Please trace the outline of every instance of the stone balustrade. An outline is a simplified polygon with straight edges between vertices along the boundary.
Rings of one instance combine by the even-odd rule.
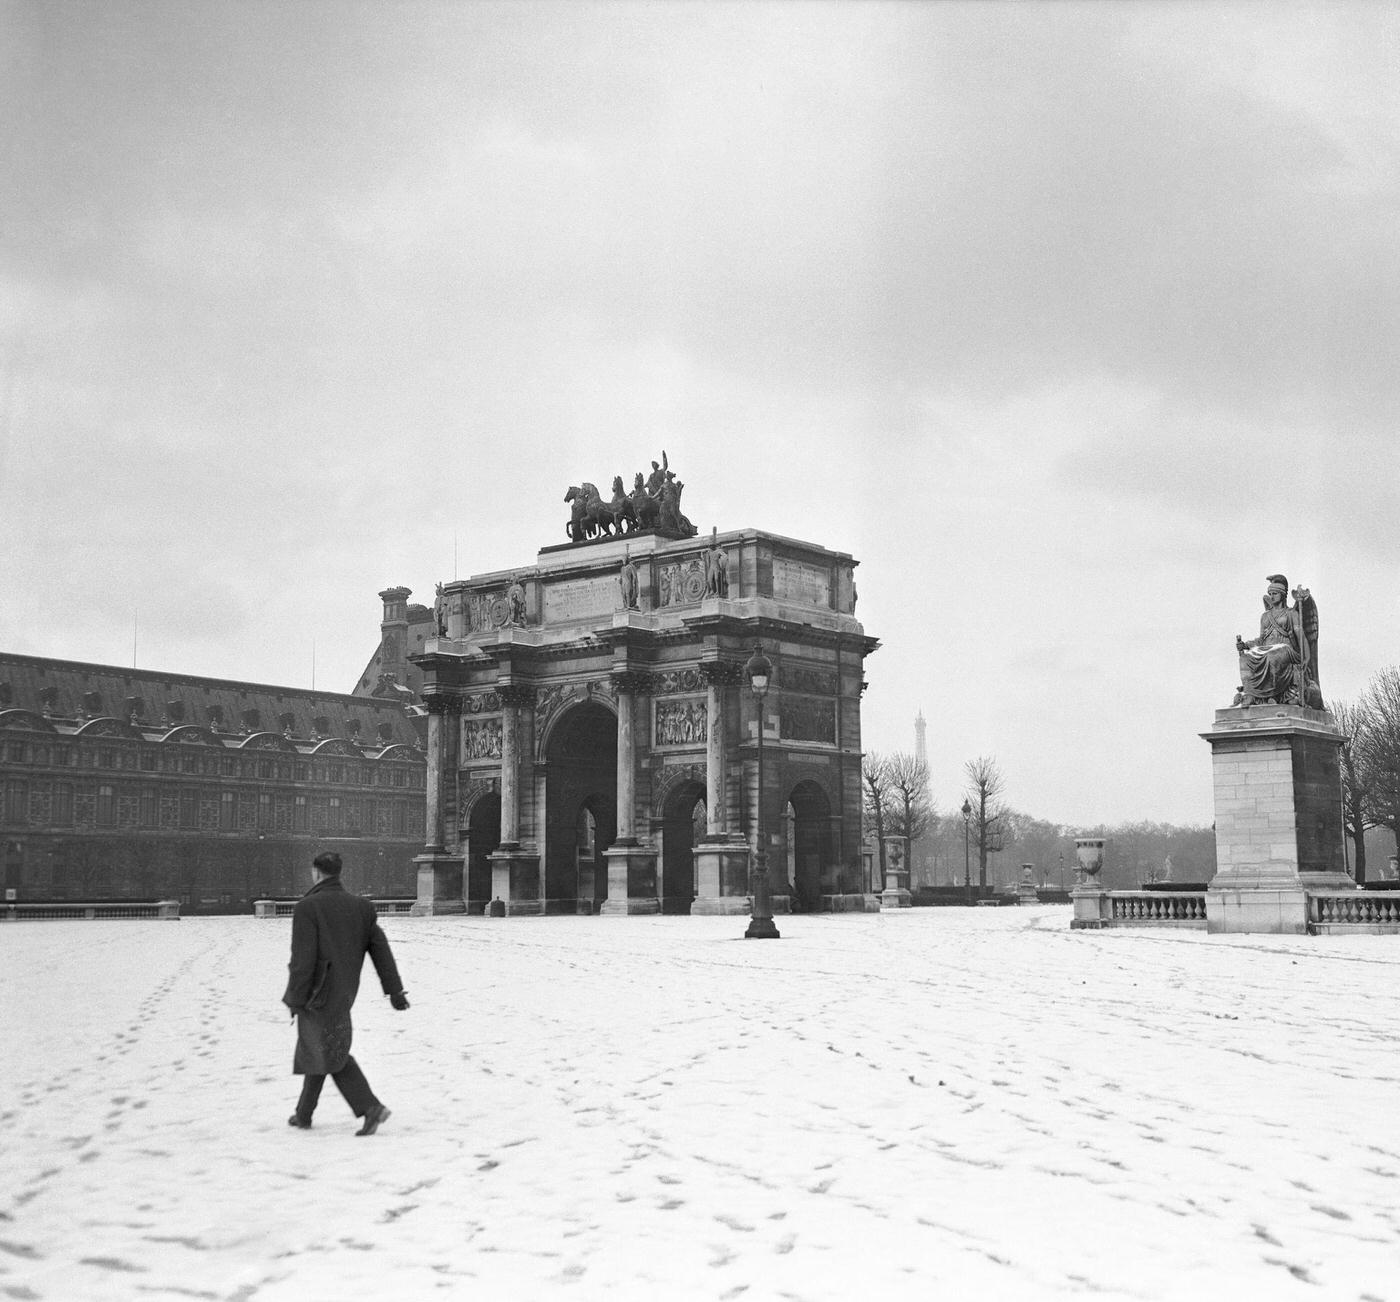
[[[254,917],[262,918],[291,917],[298,900],[276,900],[264,899],[254,901]],[[371,900],[380,916],[411,916],[416,899],[410,898],[376,898]]]
[[[157,901],[72,902],[32,904],[20,903],[7,903],[0,910],[0,921],[9,922],[34,921],[116,919],[143,919],[180,920],[180,903],[174,900]]]
[[[1308,892],[1308,914],[1309,930],[1317,934],[1369,932],[1374,933],[1400,933],[1400,892],[1353,891],[1349,892]]]
[[[1110,913],[1106,924],[1110,926],[1166,926],[1206,928],[1207,922],[1205,894],[1200,892],[1128,891],[1115,891],[1109,894]]]

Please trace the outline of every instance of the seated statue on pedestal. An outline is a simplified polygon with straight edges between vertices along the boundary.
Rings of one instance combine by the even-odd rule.
[[[1247,641],[1236,635],[1236,648],[1239,656],[1240,688],[1235,701],[1236,705],[1289,704],[1324,709],[1319,684],[1317,663],[1318,613],[1309,590],[1300,587],[1291,592],[1295,605],[1288,607],[1289,588],[1285,575],[1268,575],[1259,638]]]

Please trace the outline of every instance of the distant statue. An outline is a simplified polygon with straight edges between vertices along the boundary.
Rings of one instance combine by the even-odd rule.
[[[1235,698],[1240,705],[1291,704],[1323,709],[1317,670],[1318,611],[1309,591],[1301,587],[1293,590],[1294,607],[1287,606],[1289,593],[1287,577],[1277,574],[1268,576],[1259,637],[1247,641],[1236,635],[1236,648],[1239,658],[1240,686]]]
[[[519,578],[515,576],[508,587],[506,595],[508,606],[507,624],[511,626],[526,627],[526,594],[525,589]]]
[[[717,542],[717,528],[713,527],[710,549],[705,553],[705,595],[723,598],[728,597],[727,558]]]
[[[437,637],[442,638],[447,637],[447,621],[446,600],[442,582],[437,582],[435,590],[435,598],[433,608],[434,623]]]
[[[624,610],[639,610],[640,582],[639,572],[636,565],[630,561],[630,554],[625,550],[623,563],[619,576],[619,584]]]

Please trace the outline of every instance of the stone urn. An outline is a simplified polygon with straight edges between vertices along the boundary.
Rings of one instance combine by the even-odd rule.
[[[1034,885],[1034,865],[1029,863],[1021,864],[1022,876],[1022,884],[1027,885]]]
[[[1078,863],[1078,884],[1091,887],[1097,887],[1099,883],[1099,875],[1104,863],[1105,838],[1076,838],[1076,852]]]

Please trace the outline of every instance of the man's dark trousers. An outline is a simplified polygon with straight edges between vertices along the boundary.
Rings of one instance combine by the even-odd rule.
[[[370,1109],[379,1105],[379,1101],[373,1092],[365,1076],[353,1056],[348,1056],[344,1067],[331,1077],[356,1117],[363,1117]],[[316,1107],[327,1076],[308,1073],[304,1075],[301,1094],[296,1107],[296,1114],[303,1120],[309,1122]]]

